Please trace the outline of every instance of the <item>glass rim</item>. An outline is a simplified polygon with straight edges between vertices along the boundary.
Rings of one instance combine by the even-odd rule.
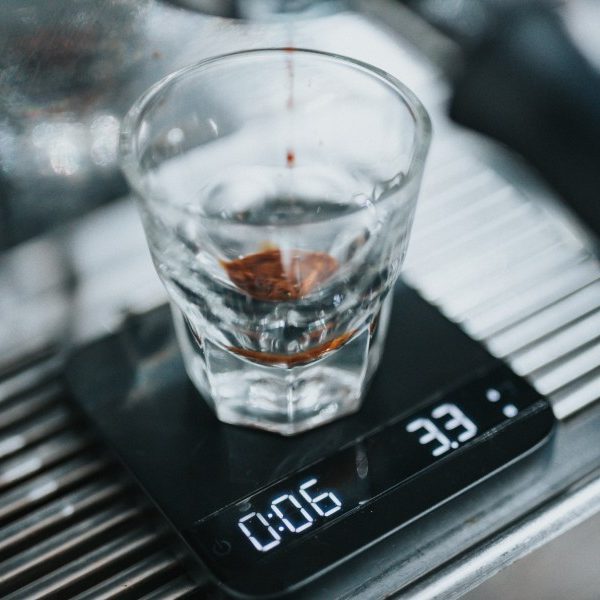
[[[329,61],[333,64],[344,64],[375,78],[395,92],[407,108],[413,119],[414,129],[410,162],[402,181],[392,188],[396,191],[407,187],[413,180],[425,161],[430,143],[432,126],[428,113],[416,94],[405,84],[385,71],[366,62],[343,55],[314,49],[282,47],[267,47],[242,50],[212,56],[174,71],[161,78],[140,95],[122,119],[119,137],[120,168],[133,191],[143,199],[154,200],[154,195],[144,184],[143,172],[138,159],[136,136],[142,117],[164,91],[177,82],[216,63],[224,63],[229,60],[259,55],[289,55],[293,52],[306,56],[314,56]],[[213,220],[223,223],[224,219],[208,215],[202,215],[180,207],[181,212],[189,212],[206,220]],[[241,223],[231,222],[231,224],[248,225]],[[380,201],[375,201],[374,206],[378,205]]]

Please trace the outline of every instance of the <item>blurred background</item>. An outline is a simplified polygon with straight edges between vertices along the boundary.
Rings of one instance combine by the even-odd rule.
[[[450,562],[423,551],[424,567],[389,559],[393,574],[382,585],[375,571],[361,593],[348,586],[344,597],[411,597],[466,598],[597,598],[600,581],[598,514],[600,510],[598,400],[600,396],[600,270],[597,259],[600,209],[600,3],[593,0],[538,1],[484,0],[100,0],[4,0],[0,9],[0,595],[13,598],[55,597],[221,597],[206,581],[188,569],[184,551],[69,406],[60,376],[66,355],[81,344],[123,327],[124,320],[164,303],[166,297],[153,270],[134,205],[120,173],[117,148],[121,118],[141,92],[169,72],[210,56],[241,49],[274,46],[315,48],[351,56],[383,68],[408,84],[421,98],[433,117],[434,138],[404,278],[447,316],[550,397],[566,431],[551,474],[536,483],[521,510],[510,504],[494,529],[489,522]]]

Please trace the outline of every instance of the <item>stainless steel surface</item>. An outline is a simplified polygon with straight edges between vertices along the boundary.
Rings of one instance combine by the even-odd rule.
[[[176,558],[166,555],[162,552],[157,552],[141,560],[133,566],[123,570],[113,577],[77,596],[77,600],[106,600],[119,597],[124,591],[133,589],[155,579],[162,578],[181,569]],[[184,593],[193,589],[193,584],[188,580],[180,578],[169,582],[161,589],[155,590],[151,593],[159,592],[164,597],[179,597]],[[167,586],[171,586],[171,591],[166,590]]]
[[[490,577],[520,558],[538,549],[572,528],[597,514],[597,507],[600,500],[600,473],[596,473],[595,477],[589,482],[560,496],[529,515],[524,521],[516,523],[507,529],[502,534],[477,546],[476,550],[468,553],[441,570],[436,576],[403,592],[402,597],[408,599],[432,598],[450,600],[463,597],[465,592],[486,578]],[[533,588],[520,591],[531,598],[547,598],[533,580]],[[585,591],[578,589],[575,581],[571,591],[571,598],[584,598]],[[510,593],[507,589],[501,596],[505,597]],[[475,592],[470,599],[478,598]],[[492,571],[489,565],[494,565]]]
[[[600,515],[596,514],[558,537],[545,544],[505,570],[464,596],[464,600],[520,600],[527,598],[546,600],[563,600],[567,598],[581,600],[597,600],[600,587],[600,570],[598,566],[598,541],[600,537]],[[568,568],[565,568],[565,557],[568,557]]]
[[[474,491],[420,523],[418,531],[408,531],[402,544],[380,544],[357,561],[353,580],[336,582],[334,573],[323,582],[323,599],[335,588],[339,598],[376,598],[422,590],[420,597],[453,598],[600,508],[596,476],[599,467],[600,393],[600,341],[592,329],[600,309],[600,269],[584,237],[555,205],[553,199],[509,157],[450,126],[441,112],[446,92],[435,70],[373,26],[349,15],[338,15],[309,26],[312,45],[370,61],[407,81],[424,99],[433,116],[436,135],[407,264],[406,278],[461,326],[551,394],[556,414],[562,419],[547,462],[514,489],[500,477],[485,496]],[[132,493],[127,479],[67,407],[58,375],[64,349],[117,328],[128,311],[143,311],[166,300],[152,268],[133,203],[127,199],[87,216],[76,225],[24,244],[3,256],[0,267],[0,483],[0,554],[0,595],[29,598],[54,592],[60,597],[97,597],[180,598],[194,590],[205,597],[207,586],[194,583],[152,512]],[[34,364],[15,367],[23,357],[47,347],[60,352]],[[138,548],[137,554],[120,554],[122,547]],[[251,36],[239,45],[250,45],[260,38]]]
[[[431,302],[437,305],[450,319],[459,323],[470,335],[486,344],[492,353],[506,360],[515,371],[527,377],[543,393],[551,396],[557,417],[565,418],[598,398],[594,391],[600,386],[600,264],[588,248],[587,243],[553,207],[549,197],[544,202],[510,183],[507,178],[491,171],[485,159],[477,159],[477,141],[468,137],[462,138],[449,128],[445,138],[439,135],[429,165],[430,179],[426,177],[404,276]]]
[[[13,385],[12,395],[4,395],[0,407],[0,474],[2,485],[0,492],[0,597],[28,600],[56,597],[117,598],[143,596],[164,588],[164,597],[179,598],[198,587],[183,568],[180,557],[181,550],[157,515],[137,495],[131,482],[80,422],[66,401],[65,392],[58,375],[47,368],[47,380],[42,382],[34,375],[44,370],[41,364],[33,364],[14,376],[21,386]]]

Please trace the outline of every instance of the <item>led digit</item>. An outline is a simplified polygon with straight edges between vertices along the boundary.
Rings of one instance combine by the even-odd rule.
[[[458,427],[462,427],[465,430],[457,436],[458,442],[465,442],[474,437],[477,433],[478,429],[474,423],[454,404],[442,404],[434,409],[432,412],[432,416],[437,419],[438,419],[448,416],[452,417],[443,424],[445,429],[450,431]]]
[[[451,448],[451,442],[439,429],[431,420],[424,418],[419,418],[407,424],[406,429],[408,432],[412,433],[422,429],[426,431],[419,439],[420,444],[425,445],[435,440],[440,444],[432,450],[432,455],[437,457],[446,452]]]
[[[282,521],[289,531],[294,533],[298,533],[312,526],[313,520],[309,513],[305,510],[294,496],[289,494],[284,494],[272,502],[271,507],[272,509]],[[290,502],[294,508],[298,509],[305,521],[305,522],[299,526],[294,526],[289,519],[286,518],[278,505],[287,500]]]
[[[253,512],[241,518],[238,522],[238,526],[258,551],[262,552],[266,552],[279,545],[281,538],[277,532],[270,526],[268,522],[261,513]],[[246,523],[250,521],[255,516],[267,530],[273,539],[266,544],[262,544],[252,533]]]
[[[306,482],[300,486],[300,494],[307,500],[318,515],[327,517],[342,509],[342,503],[331,491],[324,492],[312,498],[306,490],[316,484],[317,480],[313,478]],[[325,509],[318,503],[322,503],[326,498],[334,505],[327,509]]]

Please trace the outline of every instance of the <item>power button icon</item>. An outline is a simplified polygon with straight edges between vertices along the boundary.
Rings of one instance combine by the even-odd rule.
[[[224,556],[228,555],[231,551],[231,544],[226,540],[216,540],[212,547],[212,552],[217,556]]]

